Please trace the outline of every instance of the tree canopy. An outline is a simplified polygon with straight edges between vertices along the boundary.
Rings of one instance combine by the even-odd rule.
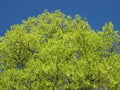
[[[29,17],[28,20],[23,20],[21,24],[16,24],[11,27],[5,34],[5,36],[0,36],[0,89],[3,90],[119,90],[120,88],[120,37],[117,30],[114,29],[114,25],[110,22],[106,23],[102,28],[102,29],[97,31],[93,30],[86,20],[81,18],[81,16],[77,15],[73,18],[71,16],[63,14],[61,11],[57,10],[55,12],[51,12],[45,11],[41,14],[36,17]]]

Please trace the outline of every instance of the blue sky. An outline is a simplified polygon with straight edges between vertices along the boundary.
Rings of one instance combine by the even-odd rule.
[[[112,21],[116,29],[120,30],[120,0],[0,0],[0,35],[5,35],[3,34],[7,31],[5,30],[9,30],[9,27],[14,24],[20,24],[22,20],[26,20],[28,17],[32,16],[36,16],[41,13],[42,13],[44,9],[46,9],[51,12],[51,11],[60,10],[67,15],[72,15],[70,16],[74,17],[74,15],[78,14],[84,18],[85,16],[87,19],[87,20],[92,27],[92,28],[96,30],[97,29],[101,29],[101,26],[103,26],[105,22]]]

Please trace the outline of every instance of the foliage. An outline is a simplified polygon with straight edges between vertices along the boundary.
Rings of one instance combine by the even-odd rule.
[[[5,36],[0,37],[0,89],[3,90],[99,90],[119,90],[120,88],[120,49],[120,37],[118,33],[114,28],[113,24],[111,22],[107,23],[102,27],[102,31],[94,31],[90,26],[87,21],[83,19],[77,14],[74,18],[65,15],[58,10],[51,13],[46,11],[40,15],[36,17],[31,17],[27,20],[22,21],[22,24],[16,25],[11,26],[10,30],[6,32]]]

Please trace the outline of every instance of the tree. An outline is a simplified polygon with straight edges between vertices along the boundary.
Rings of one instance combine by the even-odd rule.
[[[58,10],[51,13],[47,11],[36,17],[31,17],[27,20],[22,21],[22,24],[18,25],[13,25],[8,32],[7,31],[4,37],[0,37],[0,89],[5,90],[44,90],[95,90],[99,89],[110,90],[119,90],[120,88],[120,53],[119,55],[120,49],[120,37],[118,33],[114,28],[113,24],[111,22],[107,23],[102,27],[102,31],[97,32],[92,29],[86,20],[82,19],[78,14],[72,20],[72,17],[64,15],[63,13]]]

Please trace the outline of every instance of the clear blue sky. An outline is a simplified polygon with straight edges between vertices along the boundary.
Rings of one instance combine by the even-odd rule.
[[[105,22],[112,21],[115,26],[115,30],[116,29],[120,30],[120,0],[0,0],[0,35],[5,35],[3,34],[7,31],[5,30],[9,30],[9,27],[14,24],[20,24],[23,19],[25,19],[25,20],[30,16],[36,16],[41,13],[42,13],[44,9],[48,9],[48,11],[60,10],[67,15],[71,15],[72,17],[77,14],[80,14],[83,18],[86,17],[87,19],[87,20],[94,30],[95,29],[101,29],[101,26],[104,25]]]

